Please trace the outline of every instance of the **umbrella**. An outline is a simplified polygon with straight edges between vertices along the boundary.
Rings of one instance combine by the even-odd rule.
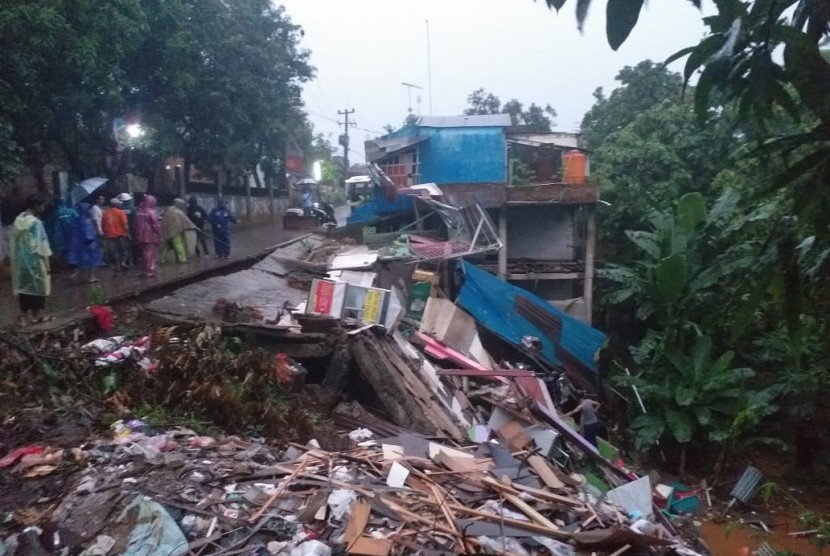
[[[73,206],[93,193],[109,180],[102,177],[92,177],[94,178],[89,178],[81,182],[74,187],[71,192],[71,200]]]

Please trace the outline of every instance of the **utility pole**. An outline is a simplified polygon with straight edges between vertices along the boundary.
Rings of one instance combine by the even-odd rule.
[[[431,59],[430,23],[428,19],[425,20],[426,26],[427,52],[428,80],[429,115],[432,116],[432,82]]]
[[[346,109],[342,111],[338,111],[338,115],[343,115],[345,122],[338,122],[338,125],[344,125],[344,133],[339,136],[339,143],[344,149],[344,161],[345,169],[343,177],[343,186],[345,189],[345,179],[348,179],[348,175],[350,166],[349,157],[349,128],[357,126],[355,122],[350,122],[349,119],[350,114],[354,114],[355,110],[353,109]]]

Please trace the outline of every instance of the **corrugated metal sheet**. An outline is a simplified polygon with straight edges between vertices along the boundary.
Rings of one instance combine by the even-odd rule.
[[[540,146],[544,145],[557,146],[567,148],[577,148],[579,144],[580,133],[552,132],[550,133],[509,133],[507,137],[508,141],[531,146]]]
[[[507,219],[507,250],[509,259],[553,260],[562,261],[572,261],[576,258],[573,216],[573,209],[557,207],[553,205],[535,206],[526,206],[509,207]]]
[[[415,125],[422,127],[444,128],[461,127],[508,127],[513,125],[509,114],[494,114],[492,115],[470,115],[448,116],[421,116]]]
[[[428,137],[422,136],[407,136],[403,137],[394,137],[382,138],[365,141],[364,145],[366,158],[367,162],[375,162],[384,158],[413,147],[418,144],[428,139]]]
[[[412,141],[411,146],[417,144],[419,181],[439,184],[462,183],[506,183],[506,145],[503,115],[489,116],[475,116],[463,117],[438,118],[421,117],[422,124],[406,126],[378,140],[367,141],[365,145],[367,156],[375,158],[381,149],[376,141],[383,141],[385,145],[395,142],[399,145]]]
[[[732,498],[739,500],[745,504],[747,504],[759,489],[763,478],[762,473],[756,468],[752,466],[748,466],[742,475],[730,494]]]
[[[466,310],[481,324],[510,343],[521,348],[523,336],[534,336],[540,339],[542,346],[542,355],[549,364],[560,366],[564,359],[575,361],[588,376],[589,382],[595,385],[597,368],[594,357],[605,342],[604,333],[566,314],[532,293],[512,285],[465,261],[462,266],[466,277],[457,303]],[[558,342],[551,338],[542,330],[518,313],[515,300],[519,297],[562,324]]]

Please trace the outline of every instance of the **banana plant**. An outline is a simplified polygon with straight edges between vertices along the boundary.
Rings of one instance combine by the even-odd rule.
[[[637,375],[624,378],[625,382],[637,386],[648,405],[649,413],[638,416],[632,423],[639,449],[648,448],[666,434],[681,446],[680,472],[684,474],[686,446],[694,440],[707,441],[723,444],[777,409],[771,402],[773,395],[769,390],[753,390],[747,383],[755,374],[751,368],[733,366],[734,352],[728,351],[715,357],[711,336],[700,335],[687,353],[678,346],[665,346],[662,353],[664,364],[657,369],[645,369]]]
[[[639,343],[630,349],[638,370],[632,378],[620,377],[621,383],[637,385],[650,412],[634,419],[632,426],[638,448],[647,448],[662,438],[672,440],[681,446],[681,469],[685,470],[685,454],[688,443],[698,440],[723,444],[743,432],[753,419],[748,417],[762,412],[772,395],[747,388],[746,380],[755,375],[751,369],[733,365],[735,354],[731,351],[717,351],[712,340],[724,326],[722,316],[735,284],[741,281],[756,262],[759,246],[744,234],[745,228],[764,221],[766,213],[757,209],[749,215],[737,214],[738,194],[727,189],[708,212],[702,195],[694,193],[680,197],[674,211],[655,214],[651,219],[651,231],[628,231],[627,236],[641,251],[642,257],[630,266],[612,266],[600,274],[621,286],[612,296],[611,302],[635,304],[637,317],[648,325],[648,330]]]

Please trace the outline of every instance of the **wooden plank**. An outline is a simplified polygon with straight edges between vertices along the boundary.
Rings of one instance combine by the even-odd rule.
[[[348,554],[368,556],[387,556],[391,550],[394,541],[387,539],[377,539],[370,537],[360,537],[346,549]]]
[[[392,364],[392,368],[401,376],[408,391],[423,405],[426,412],[425,416],[441,430],[454,438],[459,439],[464,437],[463,432],[448,414],[448,410],[437,401],[434,393],[413,371],[406,362],[390,349],[387,352],[387,356]]]
[[[371,511],[371,505],[362,500],[355,503],[352,507],[351,513],[344,535],[344,540],[347,546],[351,546],[355,541],[361,537],[370,517]]]
[[[450,505],[450,509],[458,514],[471,515],[479,517],[485,520],[498,523],[502,523],[524,530],[558,539],[570,539],[570,534],[560,530],[548,528],[532,522],[504,517],[500,515],[492,514],[466,507],[454,505]]]
[[[575,508],[586,508],[583,502],[543,490],[525,486],[517,483],[511,483],[507,485],[486,476],[483,480],[484,484],[500,491],[505,491],[514,494],[519,494],[519,490],[551,502],[557,502]]]
[[[558,531],[558,527],[535,509],[516,495],[505,493],[504,492],[503,497],[521,511],[534,522],[544,527]]]
[[[263,506],[248,519],[248,523],[255,523],[270,507],[276,500],[290,485],[297,476],[301,474],[308,464],[308,461],[303,461],[282,483],[278,489],[266,502]]]
[[[618,550],[611,554],[610,556],[620,556],[630,549],[633,546],[630,544],[626,544]]]
[[[524,430],[521,424],[515,421],[511,421],[498,429],[498,433],[513,451],[519,451],[524,449],[532,443],[532,439]]]
[[[563,489],[565,486],[552,469],[551,465],[545,459],[538,455],[533,455],[528,458],[528,462],[533,470],[535,471],[544,484],[553,489]]]
[[[452,471],[462,474],[461,480],[467,486],[466,491],[482,492],[484,489],[478,484],[485,476],[483,472],[476,468],[474,463],[466,458],[456,458],[447,455],[443,452],[439,452],[434,459],[435,462],[445,466]]]

